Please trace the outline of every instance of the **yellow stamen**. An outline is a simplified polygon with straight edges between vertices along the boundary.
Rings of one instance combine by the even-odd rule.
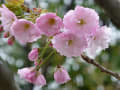
[[[25,24],[24,26],[25,30],[29,29],[30,27],[30,25],[29,24]]]
[[[73,40],[69,40],[68,42],[68,46],[72,45],[73,44]]]
[[[78,23],[78,24],[83,25],[87,23],[82,19],[80,19]]]
[[[49,25],[54,25],[55,24],[55,20],[56,19],[52,18],[48,20]]]

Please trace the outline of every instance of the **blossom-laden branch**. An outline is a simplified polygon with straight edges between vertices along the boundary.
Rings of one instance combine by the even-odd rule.
[[[111,30],[106,26],[100,26],[98,13],[93,9],[87,8],[80,6],[76,6],[74,10],[70,10],[65,14],[63,19],[59,17],[56,13],[50,12],[45,12],[43,9],[39,8],[35,8],[31,11],[30,9],[29,15],[24,17],[19,18],[11,11],[4,5],[0,8],[1,18],[1,23],[4,34],[3,36],[8,39],[8,45],[12,45],[15,40],[19,42],[22,45],[26,45],[27,43],[31,43],[35,42],[43,36],[43,35],[46,36],[49,41],[47,41],[45,46],[41,52],[40,48],[33,48],[28,55],[29,60],[34,62],[34,66],[32,67],[28,67],[21,69],[18,70],[18,74],[27,81],[36,85],[40,85],[42,86],[46,85],[46,80],[44,76],[41,72],[40,70],[42,67],[49,59],[53,54],[54,56],[54,52],[52,52],[45,58],[43,58],[46,53],[49,46],[51,45],[51,48],[55,49],[56,52],[63,56],[70,57],[77,57],[81,55],[84,51],[86,51],[85,53],[89,56],[96,56],[98,50],[104,50],[109,47],[109,44],[111,40]],[[70,76],[69,75],[65,68],[61,66],[57,66],[56,70],[54,73],[54,78],[57,83],[62,84],[66,83],[70,80]],[[92,60],[85,56],[82,56],[84,60],[96,66],[102,71],[108,73],[117,78],[120,80],[120,76],[119,75],[108,70],[104,68]]]
[[[98,63],[94,60],[89,58],[88,56],[82,55],[80,56],[84,59],[83,60],[90,64],[94,65],[95,66],[99,69],[102,71],[100,72],[103,72],[112,76],[119,80],[120,80],[120,74],[113,72],[110,70],[104,67]]]

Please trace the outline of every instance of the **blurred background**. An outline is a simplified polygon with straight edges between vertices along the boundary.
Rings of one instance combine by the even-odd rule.
[[[44,38],[38,41],[38,43],[33,43],[32,45],[22,46],[17,43],[17,42],[12,46],[7,45],[7,40],[2,38],[2,36],[1,35],[0,42],[0,90],[120,90],[120,81],[111,76],[108,75],[103,73],[98,69],[92,65],[89,64],[83,61],[78,57],[79,58],[67,58],[57,55],[57,54],[50,58],[50,62],[46,64],[47,65],[42,68],[43,73],[45,76],[47,80],[47,84],[46,86],[42,88],[39,86],[32,85],[21,79],[19,77],[17,74],[17,70],[24,67],[28,67],[33,65],[34,64],[30,62],[27,57],[29,51],[34,47],[39,47],[43,48],[45,43]],[[120,73],[120,22],[120,1],[118,0],[25,0],[25,4],[30,8],[40,7],[44,9],[46,9],[51,12],[57,12],[57,16],[58,14],[62,18],[66,12],[71,9],[74,9],[76,5],[79,5],[95,9],[99,14],[100,16],[100,24],[109,26],[112,30],[113,33],[111,45],[108,49],[104,51],[96,57],[96,61],[107,68],[112,70],[112,71]],[[61,64],[68,70],[71,77],[71,81],[63,85],[58,85],[54,80],[53,75],[56,65],[57,64]],[[47,56],[51,49],[50,47],[47,54],[46,52],[46,56]],[[4,0],[0,0],[0,3],[6,2]]]

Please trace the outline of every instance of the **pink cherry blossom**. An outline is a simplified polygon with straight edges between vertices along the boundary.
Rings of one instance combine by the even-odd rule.
[[[56,16],[56,14],[54,13],[48,13],[41,15],[38,19],[37,17],[36,24],[41,31],[42,33],[43,34],[47,36],[52,36],[60,32],[60,29],[62,26],[63,25],[62,20],[60,17]]]
[[[55,36],[54,37],[52,41],[53,47],[62,55],[69,57],[76,56],[80,56],[82,52],[86,49],[88,44],[87,39],[83,36],[77,35],[74,33],[68,32],[65,32],[61,33]]]
[[[46,85],[46,81],[45,77],[41,74],[39,74],[35,82],[34,83],[35,85],[39,85],[43,86]]]
[[[39,55],[38,48],[33,48],[35,49],[32,49],[28,55],[28,57],[30,61],[34,61],[37,60]]]
[[[92,58],[96,58],[95,57],[100,51],[105,49],[108,48],[109,44],[111,40],[111,35],[110,28],[106,27],[107,26],[104,26],[100,27],[100,29],[98,29],[94,36],[93,36],[89,42],[89,46],[87,50],[87,54]]]
[[[20,77],[24,79],[30,83],[32,83],[36,85],[41,85],[42,86],[46,85],[46,80],[44,76],[39,72],[36,72],[33,67],[31,68],[25,67],[27,68],[19,69],[18,71],[18,75],[19,73]]]
[[[62,84],[63,84],[69,81],[70,79],[70,77],[67,71],[66,72],[66,68],[65,70],[62,66],[61,68],[57,68],[56,72],[54,74],[54,78],[57,83]]]
[[[0,12],[1,16],[0,19],[2,22],[2,24],[4,31],[9,32],[11,33],[9,34],[12,34],[11,30],[11,26],[13,23],[13,22],[17,20],[17,18],[13,12],[8,9],[5,5],[2,5],[2,8],[0,8]]]
[[[24,19],[21,19],[17,20],[17,21],[13,23],[12,28],[11,26],[13,34],[16,40],[18,40],[20,44],[25,44],[29,42],[33,42],[40,38],[41,34],[40,30],[31,22]]]
[[[20,69],[19,68],[18,73],[20,76],[22,78],[31,83],[32,83],[36,80],[35,73],[33,70],[33,68],[22,68],[24,69]]]
[[[90,35],[92,34],[93,35],[99,26],[99,17],[97,13],[92,9],[88,8],[85,8],[81,6],[76,6],[75,10],[71,10],[67,12],[64,16],[63,23],[66,29],[67,28],[68,30],[72,30],[71,31],[76,33],[77,35],[77,33],[81,35],[86,35],[84,34]]]

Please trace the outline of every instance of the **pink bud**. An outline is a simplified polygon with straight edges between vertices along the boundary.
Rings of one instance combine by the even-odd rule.
[[[14,37],[10,37],[8,40],[8,45],[11,45],[12,46],[14,42]]]
[[[34,83],[36,79],[36,72],[34,71],[30,71],[25,77],[26,81],[31,82],[29,83]]]
[[[56,72],[54,74],[54,79],[55,79],[57,83],[62,84],[63,84],[69,81],[70,79],[70,77],[67,71],[62,67],[58,68],[57,68]]]
[[[37,61],[34,61],[34,65],[37,66],[39,65]]]
[[[0,32],[4,31],[3,30],[3,26],[1,24],[0,26]]]
[[[34,61],[38,59],[39,51],[38,53],[38,48],[33,48],[35,49],[32,49],[28,55],[28,57],[30,61]]]
[[[51,43],[48,45],[51,47],[54,45]]]
[[[35,85],[39,85],[43,86],[46,85],[46,81],[45,77],[41,74],[39,74],[39,75],[34,83]]]
[[[19,68],[18,73],[20,76],[22,78],[31,83],[33,83],[36,79],[35,75],[35,71],[33,71],[33,68],[22,68],[24,69],[20,69]]]
[[[35,62],[34,60],[34,65],[37,66],[41,64],[42,62],[41,60],[39,63],[37,59]]]
[[[5,32],[3,36],[4,38],[8,38],[9,36],[9,32]]]
[[[18,71],[18,75],[19,73],[20,77],[24,79],[30,83],[32,83],[36,85],[41,85],[42,86],[46,85],[46,80],[44,76],[39,72],[36,72],[33,67],[31,68],[27,68],[19,69]]]

